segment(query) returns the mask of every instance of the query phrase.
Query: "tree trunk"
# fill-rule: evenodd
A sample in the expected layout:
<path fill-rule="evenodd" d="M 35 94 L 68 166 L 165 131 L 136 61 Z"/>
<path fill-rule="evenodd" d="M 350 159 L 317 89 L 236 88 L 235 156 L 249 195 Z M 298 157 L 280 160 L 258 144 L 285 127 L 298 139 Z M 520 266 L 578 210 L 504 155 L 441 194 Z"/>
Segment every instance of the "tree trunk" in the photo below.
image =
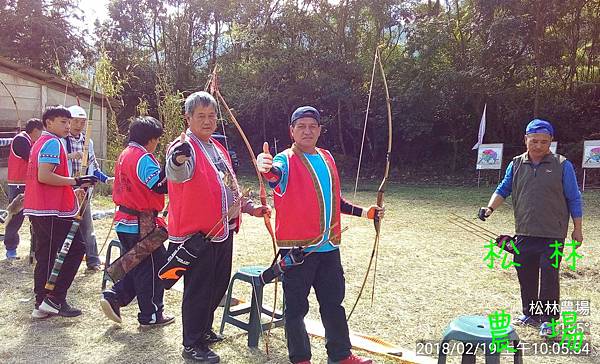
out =
<path fill-rule="evenodd" d="M 42 49 L 42 40 L 44 32 L 42 30 L 42 23 L 49 21 L 43 17 L 43 6 L 42 1 L 33 1 L 31 8 L 32 13 L 28 17 L 29 24 L 31 33 L 28 38 L 29 39 L 27 46 L 29 50 L 28 54 L 31 56 L 31 67 L 37 69 L 42 69 L 42 60 L 41 58 L 44 53 Z"/>
<path fill-rule="evenodd" d="M 541 44 L 543 36 L 544 30 L 544 17 L 543 8 L 544 0 L 538 0 L 536 8 L 536 21 L 534 41 L 535 69 L 535 83 L 534 85 L 535 93 L 533 115 L 534 117 L 538 117 L 539 113 L 541 92 L 540 91 L 540 86 L 542 75 L 542 69 L 541 60 L 542 56 L 541 51 Z"/>
<path fill-rule="evenodd" d="M 346 156 L 346 152 L 343 135 L 343 129 L 341 113 L 341 102 L 338 98 L 337 106 L 338 128 L 338 137 L 341 149 L 343 155 Z"/>
<path fill-rule="evenodd" d="M 220 35 L 220 18 L 219 14 L 215 11 L 214 16 L 215 24 L 215 32 L 213 36 L 212 48 L 211 53 L 210 70 L 212 70 L 215 66 L 217 61 L 217 57 L 218 43 Z"/>

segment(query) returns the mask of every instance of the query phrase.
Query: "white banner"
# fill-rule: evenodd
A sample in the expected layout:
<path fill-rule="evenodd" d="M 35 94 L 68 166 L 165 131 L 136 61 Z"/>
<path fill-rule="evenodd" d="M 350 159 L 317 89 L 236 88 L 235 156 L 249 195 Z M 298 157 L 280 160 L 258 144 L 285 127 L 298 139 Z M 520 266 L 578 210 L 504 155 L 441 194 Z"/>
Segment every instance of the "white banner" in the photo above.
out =
<path fill-rule="evenodd" d="M 477 143 L 473 146 L 472 150 L 476 150 L 483 142 L 486 126 L 486 112 L 487 104 L 485 104 L 484 107 L 483 113 L 481 118 L 480 123 L 478 134 L 478 139 Z"/>

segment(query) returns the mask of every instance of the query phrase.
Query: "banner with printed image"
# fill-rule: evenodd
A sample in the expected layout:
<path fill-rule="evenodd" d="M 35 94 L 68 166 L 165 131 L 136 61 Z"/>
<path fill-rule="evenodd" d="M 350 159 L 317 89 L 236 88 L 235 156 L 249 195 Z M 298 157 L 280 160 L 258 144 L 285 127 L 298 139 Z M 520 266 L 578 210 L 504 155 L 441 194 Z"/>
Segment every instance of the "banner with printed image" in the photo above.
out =
<path fill-rule="evenodd" d="M 498 170 L 502 168 L 503 145 L 501 142 L 496 144 L 483 144 L 479 145 L 477 156 L 477 160 L 476 169 L 479 170 L 485 169 Z"/>
<path fill-rule="evenodd" d="M 600 168 L 600 140 L 588 140 L 584 142 L 582 165 L 583 168 Z"/>

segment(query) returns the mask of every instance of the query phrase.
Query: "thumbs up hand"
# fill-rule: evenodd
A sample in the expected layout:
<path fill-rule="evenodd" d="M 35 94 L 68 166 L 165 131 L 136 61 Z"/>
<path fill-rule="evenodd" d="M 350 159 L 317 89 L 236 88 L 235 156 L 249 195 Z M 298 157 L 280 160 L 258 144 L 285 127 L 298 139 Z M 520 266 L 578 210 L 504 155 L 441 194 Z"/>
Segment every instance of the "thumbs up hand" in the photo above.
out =
<path fill-rule="evenodd" d="M 263 147 L 263 152 L 258 155 L 257 158 L 257 166 L 258 170 L 262 173 L 267 173 L 271 170 L 273 161 L 273 158 L 269 151 L 269 146 L 267 142 L 264 142 Z"/>
<path fill-rule="evenodd" d="M 186 140 L 185 133 L 181 133 L 179 142 L 180 144 L 176 146 L 173 150 L 171 158 L 175 165 L 180 166 L 184 163 L 191 158 L 191 146 Z"/>

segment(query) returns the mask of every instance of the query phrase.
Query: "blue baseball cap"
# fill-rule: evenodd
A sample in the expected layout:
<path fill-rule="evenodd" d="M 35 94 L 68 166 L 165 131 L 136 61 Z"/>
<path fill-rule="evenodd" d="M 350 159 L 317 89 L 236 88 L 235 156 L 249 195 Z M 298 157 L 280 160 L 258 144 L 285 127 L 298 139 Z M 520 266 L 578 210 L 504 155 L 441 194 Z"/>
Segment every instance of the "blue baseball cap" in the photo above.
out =
<path fill-rule="evenodd" d="M 534 119 L 527 125 L 526 130 L 526 134 L 535 134 L 533 133 L 549 134 L 550 136 L 554 136 L 554 129 L 550 122 L 540 119 Z"/>
<path fill-rule="evenodd" d="M 316 108 L 309 106 L 303 106 L 298 108 L 293 112 L 293 113 L 290 120 L 290 125 L 294 123 L 297 120 L 304 117 L 310 117 L 314 119 L 320 124 L 320 114 Z"/>

